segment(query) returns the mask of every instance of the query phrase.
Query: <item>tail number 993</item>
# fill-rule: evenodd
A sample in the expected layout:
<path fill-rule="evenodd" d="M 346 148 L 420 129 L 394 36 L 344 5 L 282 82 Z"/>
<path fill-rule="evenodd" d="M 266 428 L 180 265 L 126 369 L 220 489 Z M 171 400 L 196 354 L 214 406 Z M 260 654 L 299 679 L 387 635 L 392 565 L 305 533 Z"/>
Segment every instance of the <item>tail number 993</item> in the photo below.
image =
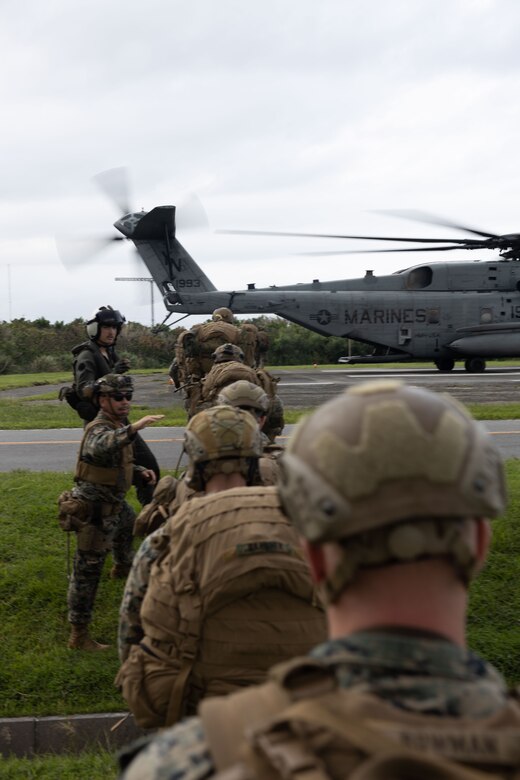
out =
<path fill-rule="evenodd" d="M 200 287 L 200 279 L 178 279 L 177 282 L 177 286 L 183 288 L 196 288 Z"/>

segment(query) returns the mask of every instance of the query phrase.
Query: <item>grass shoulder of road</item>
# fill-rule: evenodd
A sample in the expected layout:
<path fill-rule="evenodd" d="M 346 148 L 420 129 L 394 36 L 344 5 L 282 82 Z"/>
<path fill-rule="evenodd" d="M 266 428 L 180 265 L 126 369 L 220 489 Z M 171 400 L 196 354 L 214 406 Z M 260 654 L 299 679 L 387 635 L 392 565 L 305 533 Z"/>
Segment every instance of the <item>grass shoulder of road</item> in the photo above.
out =
<path fill-rule="evenodd" d="M 82 780 L 115 780 L 118 774 L 115 754 L 108 751 L 101 749 L 97 751 L 90 751 L 75 755 L 54 755 L 37 756 L 33 758 L 7 758 L 1 759 L 1 774 L 2 780 Z"/>
<path fill-rule="evenodd" d="M 30 387 L 71 383 L 72 379 L 70 374 L 52 372 L 43 374 L 0 375 L 0 429 L 9 430 L 74 428 L 81 427 L 77 413 L 65 402 L 59 402 L 55 391 L 31 396 Z M 481 404 L 468 404 L 468 408 L 476 419 L 497 420 L 520 419 L 520 403 L 483 403 Z M 187 419 L 185 411 L 181 407 L 165 406 L 160 408 L 154 407 L 153 413 L 164 415 L 164 419 L 156 424 L 160 426 L 185 426 Z M 295 423 L 313 409 L 285 408 L 285 419 L 287 424 Z M 27 394 L 15 400 L 2 397 L 1 390 L 10 390 L 27 387 Z M 151 411 L 146 405 L 133 404 L 131 419 L 135 420 Z M 286 371 L 312 368 L 312 366 L 284 366 L 272 369 L 276 371 Z M 159 370 L 142 370 L 134 373 L 145 375 L 157 374 Z M 336 364 L 331 366 L 319 366 L 320 370 L 327 368 L 337 368 Z"/>
<path fill-rule="evenodd" d="M 110 649 L 103 653 L 102 664 L 98 654 L 68 650 L 67 595 L 68 536 L 60 530 L 57 521 L 57 496 L 72 485 L 72 474 L 15 471 L 0 474 L 0 622 L 2 638 L 2 663 L 0 667 L 0 717 L 59 715 L 126 710 L 126 706 L 113 682 L 119 666 L 116 648 L 118 612 L 124 582 L 109 579 L 111 561 L 107 560 L 96 599 L 91 631 L 96 639 L 110 643 Z M 496 666 L 511 685 L 520 685 L 520 590 L 517 585 L 520 578 L 520 528 L 517 518 L 520 508 L 520 460 L 511 460 L 507 465 L 510 505 L 505 515 L 494 523 L 494 537 L 488 565 L 470 588 L 469 645 Z M 70 553 L 72 557 L 75 541 L 70 539 Z M 138 508 L 132 491 L 130 501 Z"/>

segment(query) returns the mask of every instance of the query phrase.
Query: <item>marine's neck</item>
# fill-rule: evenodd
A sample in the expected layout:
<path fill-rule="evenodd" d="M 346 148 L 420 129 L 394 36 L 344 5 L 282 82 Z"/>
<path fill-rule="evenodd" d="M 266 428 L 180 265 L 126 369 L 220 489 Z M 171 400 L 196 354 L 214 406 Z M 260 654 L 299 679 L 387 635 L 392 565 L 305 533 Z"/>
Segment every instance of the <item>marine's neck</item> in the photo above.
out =
<path fill-rule="evenodd" d="M 328 606 L 329 637 L 336 638 L 361 631 L 383 627 L 387 630 L 393 627 L 425 631 L 440 635 L 462 647 L 466 646 L 465 626 L 467 603 L 467 590 L 446 561 L 437 559 L 377 568 L 360 573 L 353 584 L 346 588 L 338 601 Z"/>

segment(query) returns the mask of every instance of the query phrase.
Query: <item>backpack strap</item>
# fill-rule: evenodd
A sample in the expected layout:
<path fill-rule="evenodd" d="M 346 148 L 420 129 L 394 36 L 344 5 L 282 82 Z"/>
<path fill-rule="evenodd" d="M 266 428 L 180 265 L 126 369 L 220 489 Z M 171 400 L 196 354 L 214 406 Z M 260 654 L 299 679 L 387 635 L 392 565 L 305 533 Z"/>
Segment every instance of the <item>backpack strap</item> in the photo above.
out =
<path fill-rule="evenodd" d="M 369 757 L 349 775 L 349 780 L 404 780 L 409 777 L 428 780 L 499 780 L 499 775 L 486 773 L 464 766 L 449 759 L 411 749 L 400 744 L 366 723 L 343 715 L 330 706 L 331 701 L 306 699 L 295 703 L 268 724 L 255 730 L 247 736 L 250 748 L 246 752 L 246 762 L 251 760 L 250 750 L 259 755 L 286 780 L 326 780 L 330 778 L 321 759 L 314 752 L 307 741 L 305 726 L 321 729 L 338 736 L 351 746 Z"/>
<path fill-rule="evenodd" d="M 180 654 L 181 666 L 173 684 L 164 725 L 168 727 L 176 723 L 181 719 L 186 687 L 198 654 L 202 622 L 202 604 L 200 594 L 196 593 L 187 593 L 181 595 L 179 602 L 179 610 L 182 616 L 182 622 L 179 626 L 182 630 L 182 639 L 180 647 Z"/>
<path fill-rule="evenodd" d="M 199 708 L 206 736 L 220 780 L 327 780 L 338 777 L 355 780 L 489 780 L 510 777 L 520 778 L 520 732 L 517 718 L 489 730 L 478 724 L 443 726 L 430 723 L 426 726 L 392 720 L 375 713 L 370 704 L 363 705 L 363 694 L 358 702 L 342 699 L 347 692 L 335 690 L 327 682 L 319 667 L 306 669 L 300 661 L 280 665 L 278 675 L 290 682 L 292 675 L 296 675 L 297 686 L 292 692 L 275 681 L 222 699 L 205 700 Z M 337 755 L 342 741 L 352 757 L 350 774 L 338 773 Z M 330 775 L 321 756 L 327 757 L 327 742 L 334 741 L 335 773 Z M 490 768 L 486 772 L 466 764 Z M 314 696 L 309 691 L 314 686 Z M 303 688 L 301 681 L 308 681 Z"/>

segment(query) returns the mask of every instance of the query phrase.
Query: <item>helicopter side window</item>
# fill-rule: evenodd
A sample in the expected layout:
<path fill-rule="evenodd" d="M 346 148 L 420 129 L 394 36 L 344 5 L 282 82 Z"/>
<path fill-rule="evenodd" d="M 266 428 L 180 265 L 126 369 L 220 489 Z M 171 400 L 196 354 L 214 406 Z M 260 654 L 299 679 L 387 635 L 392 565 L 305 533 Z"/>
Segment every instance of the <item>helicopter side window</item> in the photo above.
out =
<path fill-rule="evenodd" d="M 432 267 L 426 266 L 410 269 L 406 283 L 406 289 L 413 290 L 422 289 L 430 285 L 433 277 Z"/>

